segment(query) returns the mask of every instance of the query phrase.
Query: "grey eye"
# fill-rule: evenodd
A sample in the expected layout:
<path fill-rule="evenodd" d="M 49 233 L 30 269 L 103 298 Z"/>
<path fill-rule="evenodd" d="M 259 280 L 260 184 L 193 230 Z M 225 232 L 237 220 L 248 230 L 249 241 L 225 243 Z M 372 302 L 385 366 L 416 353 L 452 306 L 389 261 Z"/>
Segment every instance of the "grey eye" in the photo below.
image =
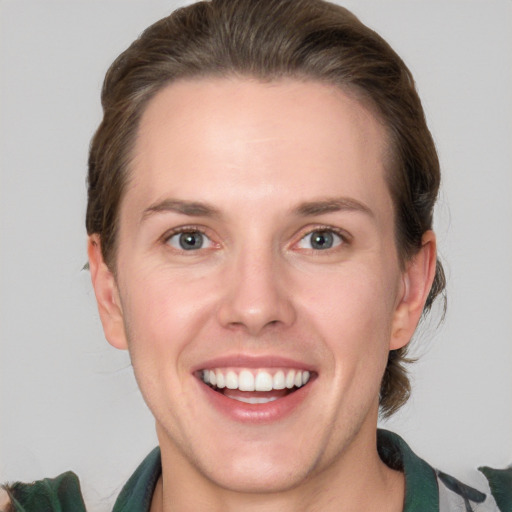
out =
<path fill-rule="evenodd" d="M 188 251 L 192 251 L 207 248 L 211 246 L 211 242 L 209 238 L 201 232 L 197 231 L 191 231 L 187 232 L 177 233 L 169 238 L 167 242 L 169 245 L 177 249 Z"/>
<path fill-rule="evenodd" d="M 298 243 L 299 248 L 307 249 L 320 250 L 325 250 L 330 249 L 339 245 L 342 243 L 342 238 L 337 234 L 331 230 L 316 230 L 309 233 L 300 240 L 299 245 Z"/>

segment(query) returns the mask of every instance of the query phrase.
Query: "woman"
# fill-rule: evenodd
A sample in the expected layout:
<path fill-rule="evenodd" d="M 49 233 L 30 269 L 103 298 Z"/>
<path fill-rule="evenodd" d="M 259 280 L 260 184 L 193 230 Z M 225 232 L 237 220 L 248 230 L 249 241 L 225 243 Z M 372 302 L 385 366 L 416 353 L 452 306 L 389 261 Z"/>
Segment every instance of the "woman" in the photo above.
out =
<path fill-rule="evenodd" d="M 510 504 L 510 491 L 502 490 L 496 500 L 433 469 L 413 454 L 402 439 L 376 428 L 378 414 L 391 415 L 408 399 L 409 384 L 404 368 L 407 346 L 419 320 L 444 288 L 443 269 L 437 260 L 432 215 L 440 181 L 437 156 L 410 73 L 391 47 L 344 9 L 319 1 L 239 1 L 194 4 L 153 25 L 112 65 L 106 77 L 102 99 L 105 116 L 90 146 L 87 222 L 91 276 L 106 337 L 114 347 L 128 349 L 140 389 L 156 421 L 160 449 L 151 453 L 122 491 L 114 510 L 365 510 L 446 510 L 455 509 L 505 510 Z M 55 482 L 10 487 L 11 500 L 20 511 L 56 500 L 84 509 L 75 476 L 65 474 Z M 495 489 L 508 474 L 487 469 L 486 474 Z"/>

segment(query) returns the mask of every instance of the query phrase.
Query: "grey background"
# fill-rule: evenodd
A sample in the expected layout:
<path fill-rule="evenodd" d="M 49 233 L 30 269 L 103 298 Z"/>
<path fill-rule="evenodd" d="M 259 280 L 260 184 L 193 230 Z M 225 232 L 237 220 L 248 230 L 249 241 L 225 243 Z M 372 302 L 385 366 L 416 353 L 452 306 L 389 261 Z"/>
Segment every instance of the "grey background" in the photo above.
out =
<path fill-rule="evenodd" d="M 135 466 L 156 442 L 153 423 L 134 382 L 127 354 L 113 350 L 104 340 L 87 271 L 81 271 L 86 257 L 84 224 L 87 145 L 100 118 L 99 91 L 107 66 L 147 25 L 171 11 L 180 1 L 118 0 L 15 0 L 0 2 L 0 439 L 0 481 L 38 479 L 72 469 L 79 474 L 91 510 L 106 510 Z M 343 2 L 391 43 L 413 70 L 440 154 L 444 179 L 436 220 L 441 252 L 448 271 L 449 312 L 443 326 L 426 325 L 414 346 L 420 360 L 412 369 L 414 392 L 410 403 L 386 425 L 404 436 L 414 449 L 431 463 L 475 485 L 482 481 L 473 469 L 481 463 L 502 467 L 512 462 L 512 159 L 512 2 L 508 0 L 356 0 Z"/>

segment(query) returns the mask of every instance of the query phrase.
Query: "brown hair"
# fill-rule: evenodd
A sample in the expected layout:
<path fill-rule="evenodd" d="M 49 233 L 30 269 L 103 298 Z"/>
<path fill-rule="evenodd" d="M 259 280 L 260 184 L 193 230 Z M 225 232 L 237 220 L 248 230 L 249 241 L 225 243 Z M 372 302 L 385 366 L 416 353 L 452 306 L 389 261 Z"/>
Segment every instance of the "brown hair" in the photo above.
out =
<path fill-rule="evenodd" d="M 114 61 L 106 75 L 102 91 L 103 119 L 91 143 L 89 159 L 88 194 L 86 225 L 89 234 L 100 234 L 103 257 L 115 273 L 116 237 L 119 207 L 129 175 L 131 155 L 141 116 L 149 100 L 166 85 L 177 79 L 235 75 L 271 80 L 287 77 L 316 80 L 333 84 L 353 93 L 372 110 L 387 128 L 389 140 L 388 182 L 395 209 L 397 246 L 402 264 L 421 247 L 422 234 L 432 227 L 432 215 L 440 181 L 439 164 L 436 151 L 410 71 L 400 58 L 382 38 L 343 7 L 321 0 L 213 0 L 200 2 L 180 9 L 146 29 L 138 39 Z M 380 399 L 381 413 L 385 416 L 392 414 L 409 398 L 410 386 L 404 363 L 408 361 L 405 348 L 390 352 L 381 388 Z M 437 295 L 444 291 L 445 281 L 442 266 L 438 261 L 435 279 L 424 310 L 428 311 Z"/>

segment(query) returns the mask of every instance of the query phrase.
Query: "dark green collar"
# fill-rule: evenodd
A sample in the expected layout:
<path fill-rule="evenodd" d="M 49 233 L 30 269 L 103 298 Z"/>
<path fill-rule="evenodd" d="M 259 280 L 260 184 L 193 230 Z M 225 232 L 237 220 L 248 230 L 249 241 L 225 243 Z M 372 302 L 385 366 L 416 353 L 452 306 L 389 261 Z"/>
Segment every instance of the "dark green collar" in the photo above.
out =
<path fill-rule="evenodd" d="M 70 471 L 53 478 L 47 478 L 28 484 L 18 482 L 6 488 L 11 500 L 12 504 L 11 508 L 16 512 L 86 512 L 78 478 L 75 473 Z"/>
<path fill-rule="evenodd" d="M 149 512 L 153 493 L 157 482 L 161 474 L 161 455 L 159 447 L 155 447 L 140 465 L 124 486 L 116 501 L 112 512 Z"/>
<path fill-rule="evenodd" d="M 422 459 L 415 455 L 404 440 L 398 435 L 386 430 L 378 430 L 377 437 L 377 442 L 379 454 L 382 460 L 391 468 L 404 471 L 405 477 L 405 493 L 404 512 L 439 512 L 439 495 L 436 474 L 433 468 Z"/>

